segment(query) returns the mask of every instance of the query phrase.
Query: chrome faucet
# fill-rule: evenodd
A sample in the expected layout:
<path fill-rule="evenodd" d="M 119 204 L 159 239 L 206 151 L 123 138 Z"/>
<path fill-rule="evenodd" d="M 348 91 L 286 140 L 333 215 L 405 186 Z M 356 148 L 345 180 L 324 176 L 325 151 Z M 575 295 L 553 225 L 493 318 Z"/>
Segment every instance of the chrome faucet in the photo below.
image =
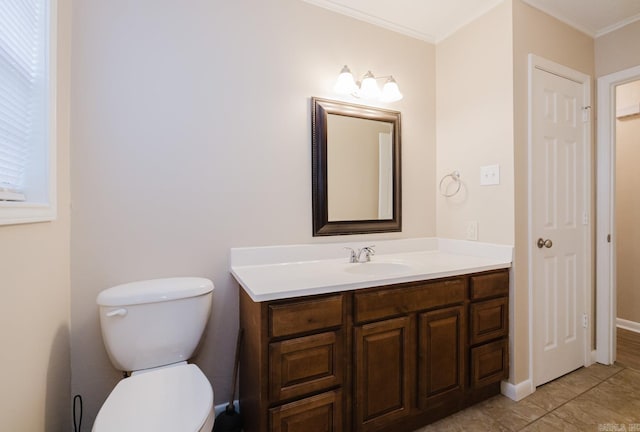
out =
<path fill-rule="evenodd" d="M 353 248 L 347 247 L 344 248 L 350 251 L 349 263 L 359 263 L 368 262 L 371 260 L 371 256 L 375 254 L 375 250 L 373 248 L 376 246 L 374 245 L 370 246 L 367 246 L 360 249 L 356 252 Z M 364 252 L 364 258 L 361 257 Z"/>
<path fill-rule="evenodd" d="M 358 251 L 357 262 L 368 262 L 371 260 L 371 256 L 376 254 L 374 249 L 375 245 L 371 245 L 373 246 L 368 246 L 364 247 Z M 361 256 L 364 252 L 364 260 L 361 259 Z"/>

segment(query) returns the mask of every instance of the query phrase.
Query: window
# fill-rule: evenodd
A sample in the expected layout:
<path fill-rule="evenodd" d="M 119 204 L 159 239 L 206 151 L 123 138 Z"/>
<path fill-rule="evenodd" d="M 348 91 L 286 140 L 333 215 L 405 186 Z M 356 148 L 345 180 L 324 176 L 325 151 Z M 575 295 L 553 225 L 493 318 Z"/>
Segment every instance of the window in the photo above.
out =
<path fill-rule="evenodd" d="M 56 217 L 55 160 L 55 82 L 55 34 L 56 0 L 1 0 L 0 5 L 0 224 L 24 223 L 51 220 Z"/>

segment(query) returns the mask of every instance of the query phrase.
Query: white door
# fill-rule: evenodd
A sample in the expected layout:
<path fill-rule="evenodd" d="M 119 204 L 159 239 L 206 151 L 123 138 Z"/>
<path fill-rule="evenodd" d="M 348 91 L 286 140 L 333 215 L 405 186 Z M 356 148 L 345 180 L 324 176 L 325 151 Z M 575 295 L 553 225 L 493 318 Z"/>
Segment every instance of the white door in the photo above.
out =
<path fill-rule="evenodd" d="M 587 258 L 588 222 L 588 151 L 583 114 L 584 100 L 582 84 L 536 68 L 533 73 L 532 99 L 531 174 L 532 218 L 531 222 L 532 244 L 531 248 L 533 304 L 533 378 L 535 387 L 576 369 L 585 364 L 586 331 L 584 322 L 587 273 L 590 267 Z"/>

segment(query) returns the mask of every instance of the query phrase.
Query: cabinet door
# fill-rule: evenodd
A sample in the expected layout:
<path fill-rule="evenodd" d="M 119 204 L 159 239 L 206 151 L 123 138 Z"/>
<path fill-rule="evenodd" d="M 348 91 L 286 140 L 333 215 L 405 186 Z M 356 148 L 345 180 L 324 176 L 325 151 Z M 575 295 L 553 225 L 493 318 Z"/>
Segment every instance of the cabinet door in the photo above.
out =
<path fill-rule="evenodd" d="M 464 306 L 460 306 L 420 314 L 418 321 L 418 401 L 420 409 L 427 409 L 440 403 L 461 398 L 464 390 L 464 327 Z"/>
<path fill-rule="evenodd" d="M 269 410 L 270 423 L 270 432 L 342 432 L 342 416 L 341 412 L 342 400 L 340 389 L 293 402 L 279 407 L 273 408 Z"/>
<path fill-rule="evenodd" d="M 270 358 L 269 365 L 269 391 L 271 402 L 276 402 L 317 392 L 342 384 L 342 373 L 344 358 L 342 352 L 342 331 L 337 332 L 329 332 L 271 343 L 269 347 Z"/>
<path fill-rule="evenodd" d="M 498 382 L 508 378 L 509 369 L 508 352 L 508 341 L 505 339 L 482 345 L 471 349 L 471 387 L 475 389 Z"/>
<path fill-rule="evenodd" d="M 274 338 L 276 337 L 289 336 L 301 333 L 309 332 L 341 326 L 343 317 L 343 295 L 333 295 L 324 297 L 316 297 L 311 299 L 280 302 L 269 305 L 269 335 Z"/>
<path fill-rule="evenodd" d="M 402 317 L 373 323 L 354 328 L 355 357 L 354 362 L 355 374 L 354 415 L 355 431 L 373 431 L 383 425 L 390 425 L 396 420 L 409 414 L 410 408 L 411 383 L 415 381 L 410 362 L 413 351 L 411 346 L 410 317 Z"/>
<path fill-rule="evenodd" d="M 500 296 L 508 296 L 509 290 L 509 273 L 506 269 L 500 271 L 472 276 L 470 286 L 470 299 L 474 301 L 482 299 Z"/>
<path fill-rule="evenodd" d="M 504 337 L 508 335 L 508 297 L 504 297 L 470 304 L 470 341 L 471 345 L 475 345 L 495 339 Z"/>

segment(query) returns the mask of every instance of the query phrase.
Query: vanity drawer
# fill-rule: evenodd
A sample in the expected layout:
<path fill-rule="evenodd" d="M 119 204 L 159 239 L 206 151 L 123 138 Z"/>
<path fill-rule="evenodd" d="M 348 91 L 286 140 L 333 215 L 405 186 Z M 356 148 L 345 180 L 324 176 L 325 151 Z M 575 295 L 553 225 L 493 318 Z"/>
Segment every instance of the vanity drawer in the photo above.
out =
<path fill-rule="evenodd" d="M 278 303 L 269 305 L 269 333 L 270 337 L 277 337 L 286 336 L 334 327 L 342 325 L 343 305 L 342 295 L 336 295 L 327 297 L 315 297 L 309 300 L 283 303 Z"/>
<path fill-rule="evenodd" d="M 494 342 L 479 346 L 471 349 L 471 388 L 477 388 L 498 382 L 504 379 L 508 378 L 508 340 L 499 340 Z"/>
<path fill-rule="evenodd" d="M 509 275 L 508 271 L 502 271 L 498 272 L 474 276 L 471 277 L 470 286 L 470 298 L 472 301 L 499 296 L 507 296 L 509 292 Z"/>
<path fill-rule="evenodd" d="M 340 390 L 335 390 L 273 408 L 269 409 L 269 432 L 307 432 L 311 431 L 338 432 L 343 430 L 342 407 L 342 395 Z"/>
<path fill-rule="evenodd" d="M 354 322 L 359 323 L 377 320 L 423 310 L 425 310 L 464 302 L 467 284 L 465 278 L 456 278 L 437 282 L 415 284 L 396 288 L 388 287 L 354 293 Z"/>
<path fill-rule="evenodd" d="M 471 345 L 477 344 L 508 335 L 508 297 L 502 297 L 496 299 L 470 304 L 470 341 Z"/>
<path fill-rule="evenodd" d="M 271 401 L 280 401 L 327 389 L 342 384 L 343 366 L 343 342 L 342 331 L 336 331 L 292 339 L 269 344 L 269 388 Z"/>

